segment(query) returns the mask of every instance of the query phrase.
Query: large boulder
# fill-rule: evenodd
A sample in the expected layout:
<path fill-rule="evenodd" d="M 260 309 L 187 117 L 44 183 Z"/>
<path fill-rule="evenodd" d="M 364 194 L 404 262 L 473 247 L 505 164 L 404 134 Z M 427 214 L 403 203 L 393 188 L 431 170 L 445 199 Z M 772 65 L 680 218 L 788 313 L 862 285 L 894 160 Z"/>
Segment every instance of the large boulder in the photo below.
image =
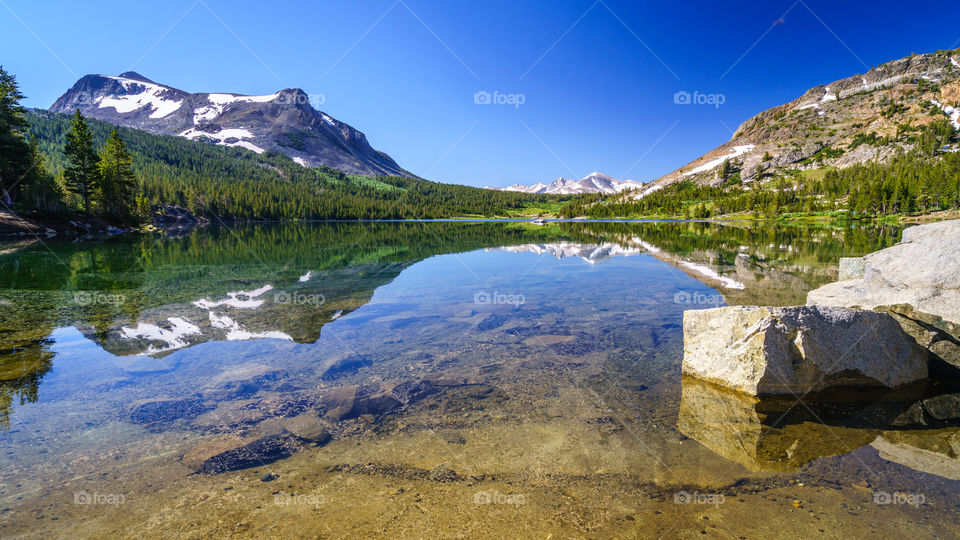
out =
<path fill-rule="evenodd" d="M 835 386 L 875 386 L 893 388 L 924 379 L 928 376 L 927 351 L 905 332 L 891 315 L 841 307 L 803 306 L 778 308 L 768 307 L 735 306 L 684 312 L 684 342 L 683 373 L 752 395 L 802 395 Z"/>
<path fill-rule="evenodd" d="M 841 278 L 859 276 L 862 270 L 862 277 L 828 284 L 810 292 L 807 297 L 807 304 L 853 307 L 871 309 L 881 306 L 908 304 L 920 312 L 935 315 L 950 323 L 960 325 L 960 225 L 960 219 L 912 227 L 904 230 L 901 242 L 891 247 L 865 256 L 861 262 L 843 260 Z"/>

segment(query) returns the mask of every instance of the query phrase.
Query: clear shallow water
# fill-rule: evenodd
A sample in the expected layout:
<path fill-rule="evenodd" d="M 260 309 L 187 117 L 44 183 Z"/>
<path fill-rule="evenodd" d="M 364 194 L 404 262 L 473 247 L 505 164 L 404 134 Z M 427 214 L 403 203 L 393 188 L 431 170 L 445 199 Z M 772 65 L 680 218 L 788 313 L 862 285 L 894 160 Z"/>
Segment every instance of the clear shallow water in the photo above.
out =
<path fill-rule="evenodd" d="M 896 242 L 898 230 L 657 223 L 568 223 L 543 227 L 516 223 L 381 223 L 295 224 L 206 229 L 180 238 L 122 237 L 68 244 L 0 245 L 0 404 L 4 429 L 0 436 L 0 536 L 104 535 L 395 536 L 794 536 L 801 534 L 859 537 L 957 535 L 960 430 L 950 426 L 897 426 L 897 418 L 918 396 L 873 396 L 855 403 L 844 397 L 813 404 L 751 400 L 680 376 L 683 310 L 730 304 L 799 304 L 810 289 L 835 279 L 838 257 L 864 254 Z M 235 447 L 280 440 L 272 453 L 230 454 Z"/>

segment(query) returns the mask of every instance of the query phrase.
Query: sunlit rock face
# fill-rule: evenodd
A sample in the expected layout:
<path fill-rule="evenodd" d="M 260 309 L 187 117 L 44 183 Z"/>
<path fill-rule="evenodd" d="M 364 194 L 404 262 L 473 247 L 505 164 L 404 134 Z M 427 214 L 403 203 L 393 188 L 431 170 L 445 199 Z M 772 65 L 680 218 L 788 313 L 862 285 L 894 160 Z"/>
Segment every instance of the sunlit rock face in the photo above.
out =
<path fill-rule="evenodd" d="M 893 388 L 927 378 L 927 354 L 889 315 L 845 308 L 806 306 L 779 308 L 736 306 L 701 310 L 692 310 L 684 312 L 684 347 L 683 372 L 752 395 L 802 395 L 836 386 L 877 386 Z"/>
<path fill-rule="evenodd" d="M 866 309 L 899 304 L 908 304 L 919 312 L 935 315 L 950 323 L 960 324 L 960 251 L 956 250 L 960 242 L 960 219 L 908 228 L 904 230 L 901 242 L 889 248 L 872 253 L 862 258 L 863 277 L 829 284 L 812 291 L 807 296 L 807 304 L 839 306 L 856 306 Z"/>

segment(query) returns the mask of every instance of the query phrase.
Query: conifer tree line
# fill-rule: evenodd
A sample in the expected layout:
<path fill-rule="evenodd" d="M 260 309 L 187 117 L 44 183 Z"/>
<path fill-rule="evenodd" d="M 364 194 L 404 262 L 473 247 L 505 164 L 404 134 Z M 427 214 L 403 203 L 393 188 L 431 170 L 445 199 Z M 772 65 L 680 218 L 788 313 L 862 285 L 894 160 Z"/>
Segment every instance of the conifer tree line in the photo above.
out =
<path fill-rule="evenodd" d="M 820 178 L 804 178 L 802 171 L 789 171 L 746 186 L 726 161 L 718 168 L 718 175 L 728 180 L 722 185 L 699 185 L 689 180 L 673 183 L 636 201 L 621 195 L 587 195 L 578 197 L 560 209 L 562 217 L 612 218 L 617 217 L 671 217 L 703 219 L 734 214 L 752 214 L 757 217 L 772 218 L 793 213 L 844 212 L 847 217 L 857 219 L 871 219 L 883 216 L 926 213 L 960 208 L 960 152 L 952 151 L 948 144 L 956 138 L 955 130 L 947 119 L 939 119 L 918 129 L 919 134 L 913 138 L 914 148 L 882 163 L 870 162 L 825 171 Z"/>
<path fill-rule="evenodd" d="M 61 174 L 56 176 L 49 170 L 46 156 L 27 119 L 27 110 L 19 103 L 24 97 L 14 76 L 0 66 L 0 199 L 6 208 L 16 211 L 38 211 L 49 214 L 81 209 L 87 215 L 105 218 L 113 223 L 126 225 L 138 223 L 147 217 L 135 205 L 138 184 L 132 168 L 132 158 L 116 129 L 110 133 L 102 149 L 98 152 L 86 120 L 78 110 L 73 117 L 62 150 L 67 162 Z"/>

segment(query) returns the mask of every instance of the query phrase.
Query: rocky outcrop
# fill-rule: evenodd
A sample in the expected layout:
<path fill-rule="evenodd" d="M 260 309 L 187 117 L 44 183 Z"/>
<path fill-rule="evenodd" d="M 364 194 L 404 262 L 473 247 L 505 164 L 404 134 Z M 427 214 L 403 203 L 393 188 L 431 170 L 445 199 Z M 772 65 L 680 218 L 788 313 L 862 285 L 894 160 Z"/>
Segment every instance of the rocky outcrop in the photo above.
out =
<path fill-rule="evenodd" d="M 949 323 L 960 324 L 960 249 L 960 219 L 912 227 L 904 230 L 901 242 L 894 246 L 862 257 L 862 278 L 845 280 L 823 286 L 807 294 L 807 304 L 854 307 L 866 309 L 906 303 L 919 312 L 934 315 Z M 855 263 L 846 262 L 844 268 L 854 268 Z M 844 278 L 851 275 L 844 272 Z"/>
<path fill-rule="evenodd" d="M 840 281 L 823 286 L 810 292 L 807 297 L 807 304 L 854 307 L 889 313 L 918 344 L 929 351 L 931 374 L 951 378 L 960 378 L 960 250 L 960 219 L 912 227 L 904 230 L 901 242 L 889 248 L 855 259 L 840 259 Z"/>
<path fill-rule="evenodd" d="M 920 128 L 939 118 L 948 119 L 957 129 L 960 113 L 955 108 L 960 87 L 960 49 L 909 56 L 882 64 L 866 72 L 812 88 L 793 101 L 762 111 L 741 124 L 730 140 L 691 162 L 655 180 L 636 193 L 625 194 L 620 198 L 641 198 L 675 183 L 690 181 L 700 185 L 716 186 L 732 182 L 734 175 L 719 176 L 719 169 L 725 161 L 744 183 L 770 184 L 776 178 L 790 175 L 790 171 L 835 167 L 841 169 L 868 162 L 887 163 L 900 153 L 911 151 L 916 145 L 916 136 L 902 131 L 904 124 Z M 696 103 L 696 96 L 688 96 L 677 104 Z"/>
<path fill-rule="evenodd" d="M 804 306 L 780 308 L 737 306 L 684 312 L 684 339 L 683 373 L 716 383 L 751 395 L 802 395 L 835 386 L 875 386 L 893 388 L 924 379 L 928 376 L 927 352 L 901 329 L 896 320 L 888 314 L 838 307 Z"/>

